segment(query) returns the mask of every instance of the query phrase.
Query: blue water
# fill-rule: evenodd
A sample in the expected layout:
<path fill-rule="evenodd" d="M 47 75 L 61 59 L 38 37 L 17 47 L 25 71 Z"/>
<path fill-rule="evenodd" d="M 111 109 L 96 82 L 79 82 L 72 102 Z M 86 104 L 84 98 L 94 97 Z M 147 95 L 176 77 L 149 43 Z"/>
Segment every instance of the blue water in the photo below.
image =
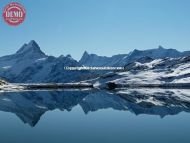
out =
<path fill-rule="evenodd" d="M 165 106 L 155 104 L 153 105 L 148 103 L 148 107 L 144 104 L 140 104 L 134 101 L 136 98 L 140 99 L 139 96 L 132 99 L 133 95 L 128 99 L 129 94 L 124 98 L 118 94 L 113 93 L 109 93 L 106 91 L 29 91 L 31 92 L 0 93 L 0 143 L 42 143 L 40 142 L 49 143 L 61 143 L 65 142 L 70 143 L 124 143 L 128 142 L 133 143 L 170 143 L 168 142 L 177 143 L 190 143 L 190 137 L 189 135 L 190 127 L 189 101 L 185 101 L 179 102 L 177 97 L 172 103 L 168 102 Z"/>

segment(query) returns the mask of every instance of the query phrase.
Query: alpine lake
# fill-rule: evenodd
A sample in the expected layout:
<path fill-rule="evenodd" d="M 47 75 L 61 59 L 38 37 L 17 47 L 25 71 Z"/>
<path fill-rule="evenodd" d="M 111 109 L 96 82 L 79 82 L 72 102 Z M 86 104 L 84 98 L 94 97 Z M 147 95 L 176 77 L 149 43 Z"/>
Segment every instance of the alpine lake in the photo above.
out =
<path fill-rule="evenodd" d="M 190 143 L 190 138 L 189 134 L 190 128 L 190 90 L 186 89 L 124 89 L 109 91 L 105 90 L 83 89 L 70 89 L 65 90 L 38 90 L 30 91 L 8 92 L 0 92 L 0 143 L 72 143 L 153 143 Z"/>

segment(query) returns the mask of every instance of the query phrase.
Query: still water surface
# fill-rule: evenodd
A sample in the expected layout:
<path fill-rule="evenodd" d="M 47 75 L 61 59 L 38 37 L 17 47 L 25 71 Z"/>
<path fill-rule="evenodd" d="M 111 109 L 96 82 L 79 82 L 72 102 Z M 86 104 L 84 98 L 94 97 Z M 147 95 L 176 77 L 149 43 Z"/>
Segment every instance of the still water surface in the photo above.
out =
<path fill-rule="evenodd" d="M 187 90 L 146 90 L 142 89 L 138 90 L 133 89 L 127 90 L 109 92 L 105 91 L 89 90 L 82 91 L 78 90 L 74 91 L 37 91 L 0 93 L 0 143 L 49 143 L 61 143 L 65 142 L 74 143 L 124 143 L 128 142 L 133 143 L 170 143 L 190 143 L 190 138 L 189 134 L 190 128 L 190 92 Z"/>

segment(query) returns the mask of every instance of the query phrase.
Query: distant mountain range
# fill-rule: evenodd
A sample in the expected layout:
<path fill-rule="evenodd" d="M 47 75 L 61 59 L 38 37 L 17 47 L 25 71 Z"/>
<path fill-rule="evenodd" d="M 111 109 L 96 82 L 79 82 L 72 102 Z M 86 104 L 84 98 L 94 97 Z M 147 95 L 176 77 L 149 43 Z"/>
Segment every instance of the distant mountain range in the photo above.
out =
<path fill-rule="evenodd" d="M 111 57 L 101 56 L 94 54 L 89 54 L 85 51 L 81 59 L 78 61 L 74 59 L 69 55 L 65 56 L 62 55 L 58 57 L 49 56 L 42 52 L 38 44 L 33 40 L 28 43 L 29 44 L 25 44 L 14 54 L 0 57 L 0 77 L 7 80 L 11 82 L 68 82 L 72 82 L 84 80 L 93 78 L 97 77 L 101 74 L 90 71 L 69 71 L 64 69 L 64 67 L 69 66 L 75 67 L 78 66 L 122 66 L 126 67 L 128 64 L 139 61 L 142 63 L 146 63 L 156 59 L 172 58 L 176 58 L 185 57 L 190 55 L 190 51 L 180 52 L 174 49 L 166 49 L 160 46 L 156 49 L 146 50 L 141 51 L 139 50 L 135 50 L 127 54 L 121 54 L 115 55 Z"/>
<path fill-rule="evenodd" d="M 136 49 L 128 54 L 121 54 L 115 55 L 111 57 L 99 56 L 95 54 L 87 54 L 89 53 L 85 51 L 82 57 L 79 62 L 80 64 L 88 66 L 123 66 L 127 64 L 138 60 L 146 57 L 154 59 L 161 59 L 169 57 L 170 58 L 176 58 L 188 56 L 190 55 L 190 51 L 180 52 L 174 49 L 166 49 L 161 46 L 160 45 L 157 49 L 143 50 L 136 50 Z"/>

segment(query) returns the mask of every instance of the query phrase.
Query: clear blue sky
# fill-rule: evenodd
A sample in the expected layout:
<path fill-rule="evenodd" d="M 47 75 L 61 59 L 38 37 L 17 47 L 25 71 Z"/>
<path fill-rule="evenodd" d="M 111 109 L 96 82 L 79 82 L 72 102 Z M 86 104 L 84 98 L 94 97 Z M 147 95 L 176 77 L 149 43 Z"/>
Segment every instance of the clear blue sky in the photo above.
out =
<path fill-rule="evenodd" d="M 49 55 L 57 56 L 62 55 L 71 54 L 75 59 L 79 59 L 86 49 L 89 53 L 95 53 L 99 55 L 104 55 L 109 56 L 120 53 L 127 53 L 135 49 L 146 49 L 157 48 L 159 44 L 167 48 L 174 48 L 181 51 L 186 50 L 190 50 L 190 0 L 16 0 L 24 5 L 27 11 L 27 16 L 25 22 L 21 25 L 17 27 L 11 27 L 4 23 L 2 16 L 0 19 L 0 50 L 1 48 L 0 56 L 13 53 L 18 50 L 23 43 L 26 43 L 33 39 L 37 41 L 43 51 Z M 11 0 L 0 0 L 1 14 L 3 7 Z"/>

